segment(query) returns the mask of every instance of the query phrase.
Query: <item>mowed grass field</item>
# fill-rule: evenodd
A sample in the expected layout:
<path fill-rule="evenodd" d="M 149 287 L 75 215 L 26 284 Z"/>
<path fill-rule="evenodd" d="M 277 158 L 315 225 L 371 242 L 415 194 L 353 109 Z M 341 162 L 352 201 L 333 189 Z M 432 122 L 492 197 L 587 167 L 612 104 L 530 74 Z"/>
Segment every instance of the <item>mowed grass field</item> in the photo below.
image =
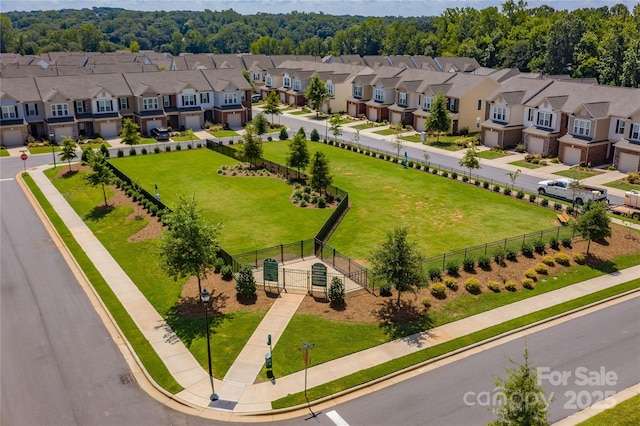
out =
<path fill-rule="evenodd" d="M 552 211 L 471 185 L 412 169 L 405 169 L 400 165 L 320 143 L 309 142 L 311 157 L 315 151 L 323 151 L 329 160 L 335 185 L 349 192 L 352 206 L 328 243 L 352 258 L 363 260 L 369 258 L 373 247 L 384 241 L 388 232 L 398 225 L 410 227 L 410 240 L 414 240 L 425 256 L 435 256 L 446 252 L 552 227 L 556 216 Z M 284 164 L 288 149 L 287 142 L 268 142 L 263 144 L 264 158 Z"/>
<path fill-rule="evenodd" d="M 214 223 L 223 223 L 220 241 L 223 248 L 233 254 L 313 238 L 332 212 L 328 209 L 300 208 L 289 200 L 293 188 L 285 182 L 275 178 L 220 175 L 216 171 L 223 165 L 235 165 L 239 161 L 205 149 L 197 149 L 165 154 L 116 158 L 109 160 L 119 169 L 150 192 L 154 194 L 154 184 L 157 184 L 161 199 L 168 207 L 175 206 L 180 194 L 190 197 L 194 193 L 204 217 Z"/>

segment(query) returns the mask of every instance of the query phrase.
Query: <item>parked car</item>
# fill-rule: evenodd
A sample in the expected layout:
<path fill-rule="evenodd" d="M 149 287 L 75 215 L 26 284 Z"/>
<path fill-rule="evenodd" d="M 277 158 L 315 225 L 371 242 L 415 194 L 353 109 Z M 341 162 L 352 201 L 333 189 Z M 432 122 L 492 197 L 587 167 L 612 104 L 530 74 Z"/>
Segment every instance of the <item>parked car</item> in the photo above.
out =
<path fill-rule="evenodd" d="M 158 128 L 154 128 L 151 130 L 151 134 L 155 139 L 159 141 L 163 140 L 168 141 L 170 136 L 170 134 L 167 128 L 159 127 Z"/>
<path fill-rule="evenodd" d="M 251 97 L 252 102 L 257 102 L 261 100 L 261 96 L 259 94 L 256 94 L 252 95 L 252 99 Z"/>

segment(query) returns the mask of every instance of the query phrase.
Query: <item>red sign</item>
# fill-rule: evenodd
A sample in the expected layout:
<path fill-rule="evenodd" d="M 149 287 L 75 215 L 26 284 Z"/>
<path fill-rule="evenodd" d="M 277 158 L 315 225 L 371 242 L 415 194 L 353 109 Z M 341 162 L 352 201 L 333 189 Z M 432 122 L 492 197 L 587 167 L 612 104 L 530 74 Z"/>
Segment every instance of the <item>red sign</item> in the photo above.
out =
<path fill-rule="evenodd" d="M 22 159 L 20 160 L 26 161 L 28 159 L 28 155 L 26 153 L 22 153 L 20 157 Z"/>

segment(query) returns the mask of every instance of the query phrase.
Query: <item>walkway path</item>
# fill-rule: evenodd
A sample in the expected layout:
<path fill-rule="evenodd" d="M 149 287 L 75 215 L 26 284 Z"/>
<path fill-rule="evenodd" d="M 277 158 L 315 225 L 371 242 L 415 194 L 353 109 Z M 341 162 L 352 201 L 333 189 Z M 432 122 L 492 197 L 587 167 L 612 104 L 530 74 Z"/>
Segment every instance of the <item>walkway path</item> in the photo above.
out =
<path fill-rule="evenodd" d="M 264 356 L 268 349 L 266 343 L 266 334 L 271 334 L 274 347 L 304 297 L 300 295 L 283 293 L 274 304 L 223 379 L 214 382 L 219 401 L 210 402 L 211 389 L 208 375 L 152 306 L 43 173 L 45 166 L 29 170 L 30 174 L 129 313 L 136 324 L 154 348 L 173 376 L 185 389 L 176 395 L 177 399 L 193 407 L 208 408 L 237 413 L 253 413 L 270 411 L 272 401 L 303 390 L 304 382 L 304 371 L 298 372 L 271 382 L 253 384 L 264 363 Z M 606 275 L 438 327 L 429 331 L 400 339 L 309 368 L 308 373 L 308 388 L 314 387 L 419 350 L 460 337 L 499 323 L 589 294 L 640 277 L 640 265 Z"/>

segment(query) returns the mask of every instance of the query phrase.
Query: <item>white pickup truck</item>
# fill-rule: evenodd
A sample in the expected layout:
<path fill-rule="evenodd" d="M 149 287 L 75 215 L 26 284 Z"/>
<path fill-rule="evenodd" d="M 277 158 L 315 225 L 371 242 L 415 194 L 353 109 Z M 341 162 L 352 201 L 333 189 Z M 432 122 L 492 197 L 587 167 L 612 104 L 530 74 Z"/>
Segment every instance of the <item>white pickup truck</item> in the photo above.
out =
<path fill-rule="evenodd" d="M 588 200 L 608 202 L 606 189 L 599 188 L 583 185 L 578 185 L 578 181 L 570 178 L 560 178 L 552 180 L 545 180 L 538 182 L 538 193 L 541 195 L 547 195 L 574 202 L 577 205 L 582 205 Z"/>

